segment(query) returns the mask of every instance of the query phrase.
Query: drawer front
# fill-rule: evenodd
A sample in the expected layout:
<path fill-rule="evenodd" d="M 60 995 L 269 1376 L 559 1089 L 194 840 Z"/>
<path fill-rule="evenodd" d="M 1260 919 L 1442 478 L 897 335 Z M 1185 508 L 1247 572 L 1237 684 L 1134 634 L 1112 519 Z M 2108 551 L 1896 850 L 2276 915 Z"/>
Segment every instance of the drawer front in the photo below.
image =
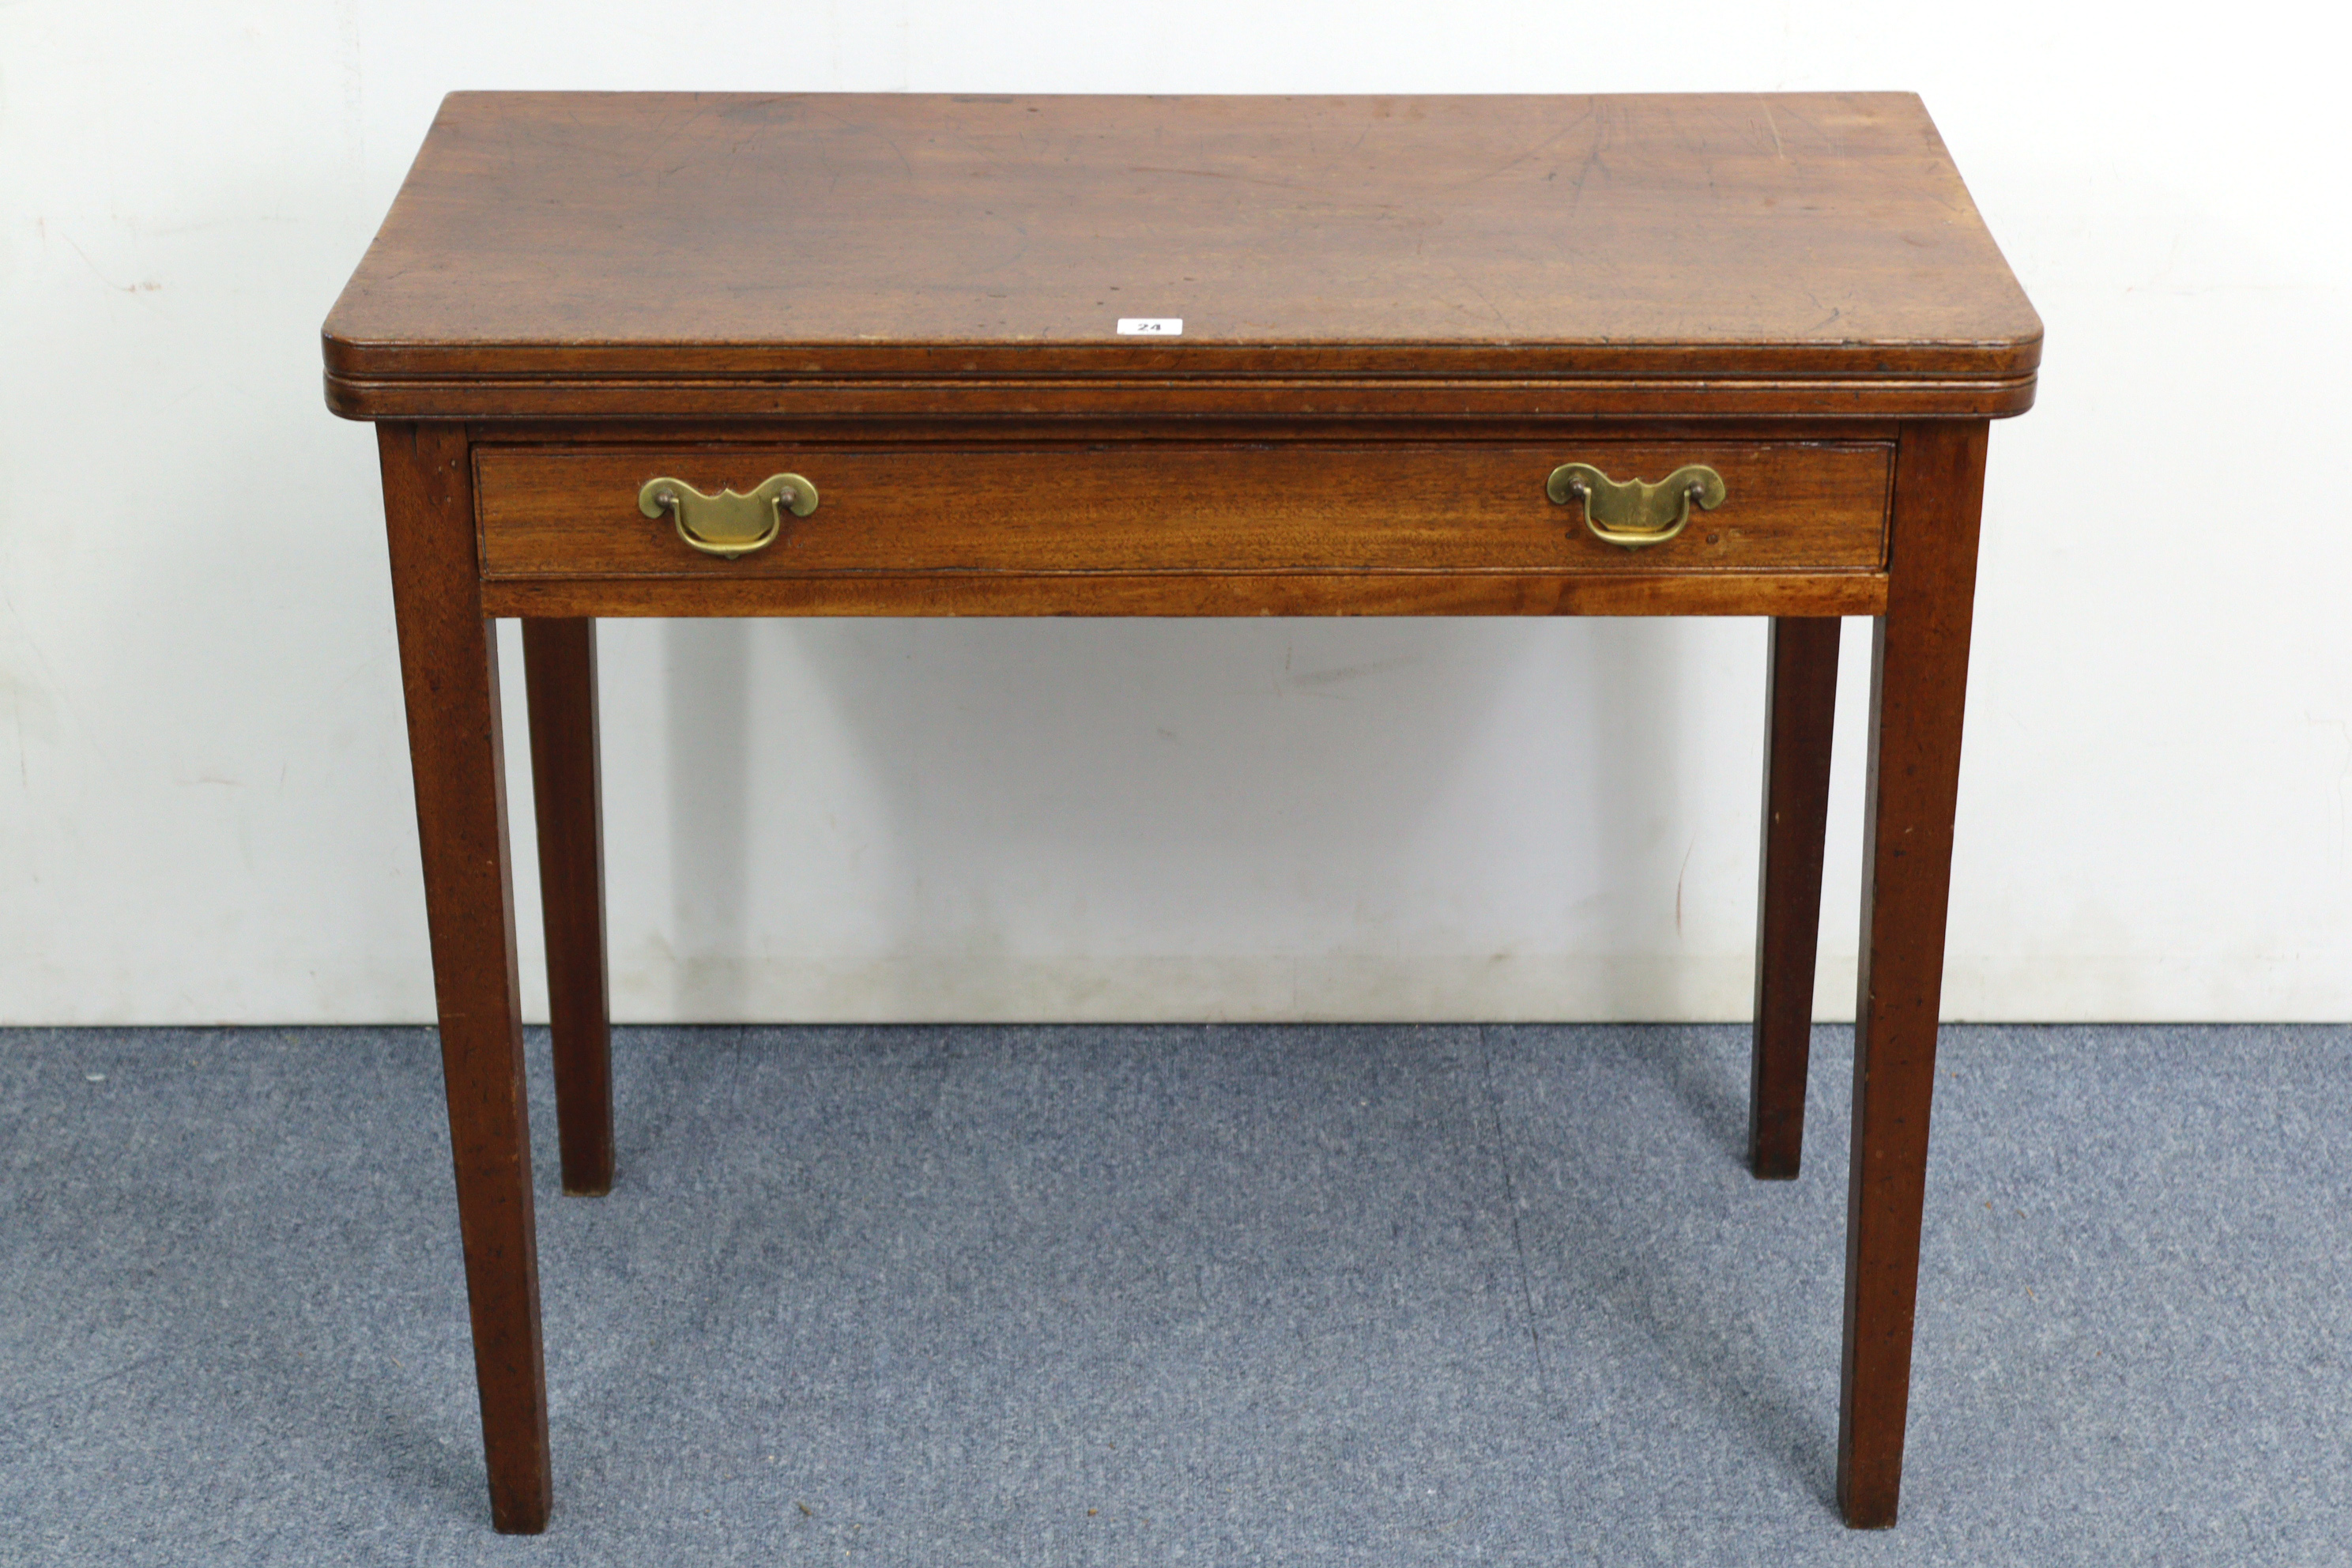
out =
<path fill-rule="evenodd" d="M 1552 444 L 1140 444 L 1107 447 L 719 446 L 478 447 L 475 452 L 484 576 L 494 579 L 868 576 L 971 574 L 1307 572 L 1667 574 L 1766 572 L 1874 572 L 1883 565 L 1893 447 L 1886 443 L 1564 440 Z M 1630 549 L 1593 536 L 1580 503 L 1553 504 L 1545 489 L 1553 468 L 1585 462 L 1614 479 L 1658 481 L 1685 464 L 1706 464 L 1722 477 L 1726 498 L 1668 542 Z M 690 548 L 667 516 L 648 519 L 638 509 L 639 488 L 659 476 L 709 492 L 748 491 L 780 472 L 804 476 L 818 490 L 818 507 L 804 518 L 786 513 L 773 544 L 730 561 Z"/>

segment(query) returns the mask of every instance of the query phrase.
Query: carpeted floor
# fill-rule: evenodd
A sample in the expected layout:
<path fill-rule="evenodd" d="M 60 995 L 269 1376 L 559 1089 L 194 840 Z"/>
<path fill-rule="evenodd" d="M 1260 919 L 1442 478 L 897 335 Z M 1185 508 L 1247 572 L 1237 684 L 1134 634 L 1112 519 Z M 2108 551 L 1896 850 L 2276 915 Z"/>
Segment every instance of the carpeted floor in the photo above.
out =
<path fill-rule="evenodd" d="M 1797 1184 L 1756 1184 L 1740 1169 L 1747 1043 L 1739 1027 L 627 1029 L 616 1042 L 621 1183 L 607 1200 L 556 1194 L 543 1040 L 535 1037 L 541 1238 L 557 1504 L 547 1537 L 501 1540 L 488 1531 L 435 1041 L 422 1030 L 14 1030 L 0 1044 L 0 1563 L 767 1564 L 846 1560 L 955 1568 L 1144 1563 L 2332 1563 L 2351 1561 L 2352 1029 L 1964 1027 L 1948 1030 L 1938 1090 L 1903 1522 L 1891 1533 L 1848 1533 L 1829 1504 L 1841 1291 L 1849 1032 L 1818 1030 L 1807 1171 Z"/>

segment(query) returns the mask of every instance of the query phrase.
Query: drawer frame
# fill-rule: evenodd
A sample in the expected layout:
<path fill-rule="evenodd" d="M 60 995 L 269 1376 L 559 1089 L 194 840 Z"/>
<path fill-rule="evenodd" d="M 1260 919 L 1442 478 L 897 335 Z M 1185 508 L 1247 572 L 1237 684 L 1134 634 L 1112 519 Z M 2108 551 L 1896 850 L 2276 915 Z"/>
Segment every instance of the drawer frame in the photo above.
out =
<path fill-rule="evenodd" d="M 876 425 L 859 421 L 734 424 L 481 423 L 467 430 L 484 610 L 520 617 L 841 615 L 1124 616 L 1698 614 L 1825 616 L 1878 615 L 1886 604 L 1885 552 L 1898 426 L 1887 422 L 1305 421 L 1284 423 L 1005 421 Z M 828 456 L 926 482 L 910 457 L 973 458 L 1001 479 L 1031 464 L 1074 505 L 1105 508 L 1104 474 L 1073 486 L 1069 466 L 1114 464 L 1126 452 L 1152 483 L 1117 523 L 1130 531 L 1160 514 L 1150 496 L 1194 463 L 1213 489 L 1223 468 L 1239 495 L 1264 489 L 1252 476 L 1284 475 L 1277 522 L 1293 542 L 1236 561 L 1231 510 L 1203 528 L 1197 555 L 1160 547 L 1141 565 L 1122 563 L 1116 542 L 1059 549 L 1051 538 L 1052 492 L 1013 508 L 1021 534 L 1003 562 L 987 561 L 989 517 L 939 531 L 952 551 L 847 561 L 791 542 L 815 538 L 859 498 L 827 481 Z M 1648 471 L 1716 457 L 1734 478 L 1769 454 L 1782 477 L 1832 466 L 1820 523 L 1784 505 L 1772 527 L 1817 538 L 1742 544 L 1736 529 L 1757 511 L 1709 514 L 1654 555 L 1592 540 L 1577 508 L 1550 505 L 1540 493 L 1550 466 L 1593 456 Z M 769 466 L 809 473 L 825 501 L 767 552 L 731 563 L 695 554 L 635 510 L 635 485 L 658 471 L 695 482 L 755 484 Z M 1439 505 L 1403 521 L 1374 516 L 1347 464 L 1416 463 L 1424 470 L 1496 468 L 1515 499 L 1483 498 L 1484 538 L 1502 544 L 1501 560 L 1481 558 L 1476 537 L 1447 542 Z M 606 543 L 512 492 L 530 479 L 584 490 L 627 543 Z M 1298 564 L 1297 542 L 1335 539 L 1354 528 L 1383 547 L 1371 559 Z M 1325 496 L 1300 479 L 1329 463 L 1339 479 Z M 1555 561 L 1528 548 L 1530 527 L 1559 544 Z M 920 546 L 926 526 L 901 529 Z M 1753 491 L 1735 481 L 1733 506 Z M 908 505 L 936 502 L 936 487 Z"/>

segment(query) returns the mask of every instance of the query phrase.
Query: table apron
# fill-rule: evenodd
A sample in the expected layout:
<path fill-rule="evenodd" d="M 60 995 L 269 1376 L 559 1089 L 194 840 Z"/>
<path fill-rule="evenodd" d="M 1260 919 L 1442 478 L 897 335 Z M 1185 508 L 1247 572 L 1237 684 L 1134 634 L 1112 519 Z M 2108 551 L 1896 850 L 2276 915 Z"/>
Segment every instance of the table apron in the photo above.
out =
<path fill-rule="evenodd" d="M 1434 442 L 1234 441 L 1008 445 L 826 442 L 594 442 L 474 446 L 478 564 L 488 605 L 528 615 L 783 615 L 1865 614 L 1884 604 L 1893 442 L 1570 435 L 1539 440 Z M 1574 485 L 1547 487 L 1556 468 Z"/>

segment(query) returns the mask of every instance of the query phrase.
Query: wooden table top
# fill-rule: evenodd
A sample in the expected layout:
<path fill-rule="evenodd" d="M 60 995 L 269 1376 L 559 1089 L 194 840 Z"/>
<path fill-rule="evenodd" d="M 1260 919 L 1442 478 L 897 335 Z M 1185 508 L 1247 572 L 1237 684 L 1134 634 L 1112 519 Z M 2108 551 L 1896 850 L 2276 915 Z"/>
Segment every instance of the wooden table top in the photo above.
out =
<path fill-rule="evenodd" d="M 1857 389 L 1852 413 L 1885 412 L 1907 390 L 1913 413 L 2014 414 L 2030 403 L 2042 326 L 1987 231 L 1921 102 L 1909 94 L 1333 98 L 453 93 L 449 96 L 385 222 L 324 326 L 331 405 L 354 417 L 480 415 L 500 384 L 602 384 L 578 409 L 657 411 L 664 386 L 782 385 L 814 378 L 1498 377 L 1699 384 L 1822 382 Z M 1120 318 L 1180 318 L 1181 337 L 1120 336 Z"/>

